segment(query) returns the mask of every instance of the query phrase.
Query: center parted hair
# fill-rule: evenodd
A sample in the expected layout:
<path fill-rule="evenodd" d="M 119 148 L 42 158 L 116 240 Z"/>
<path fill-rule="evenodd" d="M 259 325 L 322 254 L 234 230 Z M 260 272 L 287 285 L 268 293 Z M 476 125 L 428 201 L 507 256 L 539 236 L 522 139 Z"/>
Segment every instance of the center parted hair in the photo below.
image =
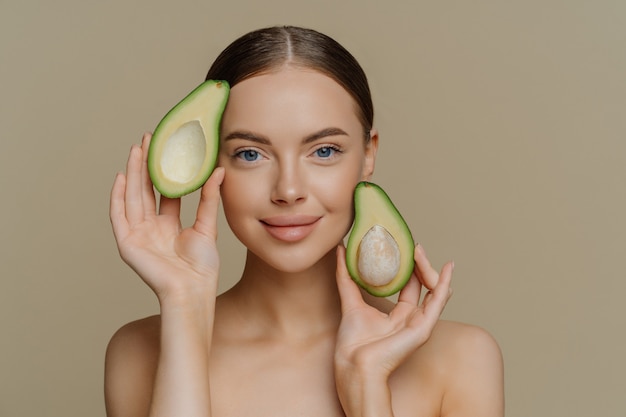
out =
<path fill-rule="evenodd" d="M 276 26 L 256 30 L 248 33 L 235 40 L 218 56 L 209 70 L 206 79 L 226 80 L 232 86 L 252 76 L 275 71 L 287 65 L 312 69 L 327 75 L 341 85 L 355 99 L 357 115 L 364 129 L 365 137 L 369 139 L 369 132 L 373 125 L 373 105 L 367 77 L 357 60 L 345 48 L 332 38 L 312 29 L 290 26 Z"/>

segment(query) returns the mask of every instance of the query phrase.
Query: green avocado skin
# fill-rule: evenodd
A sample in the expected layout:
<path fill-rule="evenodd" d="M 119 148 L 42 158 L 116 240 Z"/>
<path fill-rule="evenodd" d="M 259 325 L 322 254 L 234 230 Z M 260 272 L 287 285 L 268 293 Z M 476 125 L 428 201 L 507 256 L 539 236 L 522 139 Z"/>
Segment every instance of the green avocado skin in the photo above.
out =
<path fill-rule="evenodd" d="M 216 166 L 219 146 L 219 130 L 222 116 L 227 103 L 230 92 L 229 82 L 222 80 L 207 80 L 195 88 L 171 109 L 167 113 L 158 124 L 153 133 L 148 153 L 148 168 L 151 181 L 160 194 L 169 198 L 178 198 L 199 189 L 206 181 Z M 161 155 L 164 146 L 173 132 L 181 126 L 190 121 L 199 121 L 202 125 L 206 141 L 206 152 L 200 172 L 191 181 L 183 183 L 174 183 L 166 179 L 160 167 Z"/>
<path fill-rule="evenodd" d="M 388 297 L 398 292 L 405 286 L 414 270 L 414 239 L 406 222 L 385 191 L 379 186 L 370 182 L 362 181 L 354 189 L 354 209 L 355 213 L 354 222 L 348 240 L 346 248 L 346 264 L 349 274 L 356 283 L 370 294 L 379 297 Z M 370 285 L 361 278 L 358 267 L 359 246 L 364 235 L 375 225 L 383 226 L 392 236 L 400 248 L 400 270 L 390 283 L 378 287 Z"/>

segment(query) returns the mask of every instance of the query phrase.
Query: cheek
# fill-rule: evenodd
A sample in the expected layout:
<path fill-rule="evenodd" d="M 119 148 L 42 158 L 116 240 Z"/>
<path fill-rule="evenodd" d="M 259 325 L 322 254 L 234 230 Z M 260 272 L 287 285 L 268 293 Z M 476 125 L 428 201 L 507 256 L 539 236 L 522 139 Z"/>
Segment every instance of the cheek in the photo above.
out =
<path fill-rule="evenodd" d="M 259 195 L 261 189 L 262 188 L 250 181 L 250 179 L 241 178 L 237 175 L 227 171 L 221 187 L 221 198 L 226 218 L 230 226 L 234 231 L 242 226 L 241 221 L 243 215 L 250 212 L 252 207 L 254 207 L 254 201 L 258 201 Z"/>
<path fill-rule="evenodd" d="M 230 213 L 239 214 L 243 208 L 248 207 L 249 208 L 251 199 L 256 198 L 255 192 L 258 193 L 259 189 L 258 185 L 251 182 L 254 178 L 249 175 L 246 176 L 245 173 L 233 168 L 233 162 L 231 157 L 224 148 L 222 144 L 218 158 L 218 165 L 225 168 L 225 174 L 223 182 L 220 189 L 222 203 L 227 217 Z"/>
<path fill-rule="evenodd" d="M 360 174 L 351 169 L 350 171 L 345 171 L 319 181 L 316 185 L 317 190 L 319 191 L 320 199 L 327 212 L 340 217 L 339 221 L 351 224 L 354 212 L 353 207 L 353 195 L 356 184 L 361 180 Z"/>
<path fill-rule="evenodd" d="M 345 213 L 349 214 L 351 210 L 353 202 L 353 192 L 355 183 L 346 181 L 345 183 L 341 184 L 336 183 L 333 187 L 325 187 L 324 198 L 326 206 L 330 212 Z"/>

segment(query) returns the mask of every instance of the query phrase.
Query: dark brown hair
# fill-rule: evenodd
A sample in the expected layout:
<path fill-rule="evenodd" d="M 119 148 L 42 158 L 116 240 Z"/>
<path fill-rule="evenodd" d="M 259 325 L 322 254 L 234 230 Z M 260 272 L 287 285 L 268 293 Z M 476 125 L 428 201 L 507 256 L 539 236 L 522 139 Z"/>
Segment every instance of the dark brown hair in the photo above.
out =
<path fill-rule="evenodd" d="M 373 106 L 367 78 L 362 68 L 354 57 L 342 46 L 332 38 L 312 29 L 290 26 L 275 26 L 256 30 L 248 33 L 235 40 L 218 56 L 209 70 L 206 79 L 225 80 L 232 86 L 250 77 L 275 70 L 286 64 L 304 67 L 319 71 L 335 80 L 352 96 L 356 103 L 357 113 L 367 139 L 373 124 Z"/>

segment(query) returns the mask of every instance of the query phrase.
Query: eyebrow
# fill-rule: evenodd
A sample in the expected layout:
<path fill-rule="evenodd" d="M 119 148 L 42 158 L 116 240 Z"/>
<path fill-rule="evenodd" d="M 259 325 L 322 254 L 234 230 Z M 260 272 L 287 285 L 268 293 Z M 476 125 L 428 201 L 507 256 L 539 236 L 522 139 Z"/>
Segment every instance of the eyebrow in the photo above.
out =
<path fill-rule="evenodd" d="M 267 137 L 248 131 L 234 131 L 224 137 L 224 141 L 227 141 L 235 139 L 242 139 L 266 145 L 271 145 L 271 141 Z M 303 139 L 302 143 L 305 144 L 327 137 L 334 136 L 349 135 L 344 130 L 334 127 L 329 127 L 313 133 L 307 136 Z"/>
<path fill-rule="evenodd" d="M 266 137 L 247 131 L 235 131 L 230 133 L 224 137 L 224 141 L 227 141 L 235 139 L 242 139 L 258 143 L 263 144 L 269 145 L 271 142 Z"/>
<path fill-rule="evenodd" d="M 330 127 L 321 130 L 310 135 L 306 137 L 303 141 L 304 144 L 309 143 L 326 137 L 335 136 L 342 136 L 340 135 L 349 136 L 346 132 L 339 128 L 334 127 Z"/>

